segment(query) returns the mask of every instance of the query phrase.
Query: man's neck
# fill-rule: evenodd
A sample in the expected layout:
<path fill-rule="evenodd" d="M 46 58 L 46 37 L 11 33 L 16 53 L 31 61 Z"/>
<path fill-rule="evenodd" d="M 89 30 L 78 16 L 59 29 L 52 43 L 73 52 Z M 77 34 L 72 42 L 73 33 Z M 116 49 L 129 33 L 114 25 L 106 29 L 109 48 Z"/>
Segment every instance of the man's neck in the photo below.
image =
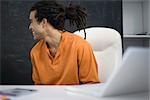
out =
<path fill-rule="evenodd" d="M 45 36 L 45 40 L 49 48 L 53 48 L 57 49 L 59 46 L 61 39 L 61 32 L 57 30 L 55 30 L 51 32 L 50 35 L 49 34 L 46 38 Z"/>

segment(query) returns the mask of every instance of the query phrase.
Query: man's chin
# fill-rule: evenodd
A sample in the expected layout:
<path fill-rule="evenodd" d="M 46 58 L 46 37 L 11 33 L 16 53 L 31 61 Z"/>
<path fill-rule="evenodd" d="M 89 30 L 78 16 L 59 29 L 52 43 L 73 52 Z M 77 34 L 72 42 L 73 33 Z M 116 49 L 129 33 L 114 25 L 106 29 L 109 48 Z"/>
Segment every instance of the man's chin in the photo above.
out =
<path fill-rule="evenodd" d="M 35 40 L 41 40 L 39 38 L 35 37 L 32 38 Z"/>
<path fill-rule="evenodd" d="M 44 38 L 39 38 L 34 36 L 33 38 L 34 40 L 38 40 L 38 41 Z"/>

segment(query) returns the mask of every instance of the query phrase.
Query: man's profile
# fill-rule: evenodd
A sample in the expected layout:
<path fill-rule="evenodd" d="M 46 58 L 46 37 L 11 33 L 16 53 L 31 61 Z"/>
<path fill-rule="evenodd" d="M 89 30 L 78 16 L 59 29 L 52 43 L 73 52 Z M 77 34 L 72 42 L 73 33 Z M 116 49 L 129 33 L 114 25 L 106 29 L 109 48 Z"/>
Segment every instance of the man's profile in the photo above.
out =
<path fill-rule="evenodd" d="M 38 40 L 38 42 L 32 49 L 30 53 L 31 57 L 32 67 L 32 78 L 35 84 L 58 85 L 74 85 L 92 83 L 97 83 L 99 82 L 98 75 L 98 69 L 95 57 L 94 56 L 92 49 L 88 42 L 80 37 L 69 32 L 65 31 L 64 24 L 66 20 L 69 20 L 71 25 L 76 24 L 76 25 L 78 29 L 85 28 L 86 18 L 86 14 L 83 9 L 79 6 L 77 6 L 69 5 L 68 7 L 64 7 L 53 0 L 48 0 L 50 1 L 40 1 L 34 4 L 31 9 L 30 12 L 30 17 L 29 15 L 30 23 L 29 28 L 31 31 L 34 37 L 34 39 Z"/>

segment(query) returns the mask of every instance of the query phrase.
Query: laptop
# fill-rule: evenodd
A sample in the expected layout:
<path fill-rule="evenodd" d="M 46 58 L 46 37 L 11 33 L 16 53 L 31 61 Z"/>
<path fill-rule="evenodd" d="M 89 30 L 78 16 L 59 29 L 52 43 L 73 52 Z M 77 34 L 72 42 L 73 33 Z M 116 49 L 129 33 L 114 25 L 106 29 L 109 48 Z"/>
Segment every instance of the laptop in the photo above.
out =
<path fill-rule="evenodd" d="M 123 59 L 123 61 L 120 67 L 114 71 L 109 79 L 106 83 L 95 84 L 83 85 L 75 86 L 71 86 L 67 87 L 66 91 L 71 92 L 78 93 L 87 95 L 104 97 L 108 96 L 112 96 L 119 95 L 128 94 L 138 92 L 148 92 L 148 73 L 149 67 L 148 69 L 149 57 L 149 51 L 150 49 L 146 48 L 137 48 L 131 47 L 133 48 L 128 48 L 124 54 Z"/>

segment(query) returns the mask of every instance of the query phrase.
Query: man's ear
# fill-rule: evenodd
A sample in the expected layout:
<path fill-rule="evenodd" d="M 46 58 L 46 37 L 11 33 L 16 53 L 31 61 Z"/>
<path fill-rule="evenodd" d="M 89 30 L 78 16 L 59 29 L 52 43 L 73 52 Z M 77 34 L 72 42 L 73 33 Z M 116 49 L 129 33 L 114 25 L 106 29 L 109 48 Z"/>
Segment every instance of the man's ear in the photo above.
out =
<path fill-rule="evenodd" d="M 42 21 L 42 26 L 43 28 L 47 26 L 47 22 L 48 23 L 46 18 L 45 17 Z"/>

